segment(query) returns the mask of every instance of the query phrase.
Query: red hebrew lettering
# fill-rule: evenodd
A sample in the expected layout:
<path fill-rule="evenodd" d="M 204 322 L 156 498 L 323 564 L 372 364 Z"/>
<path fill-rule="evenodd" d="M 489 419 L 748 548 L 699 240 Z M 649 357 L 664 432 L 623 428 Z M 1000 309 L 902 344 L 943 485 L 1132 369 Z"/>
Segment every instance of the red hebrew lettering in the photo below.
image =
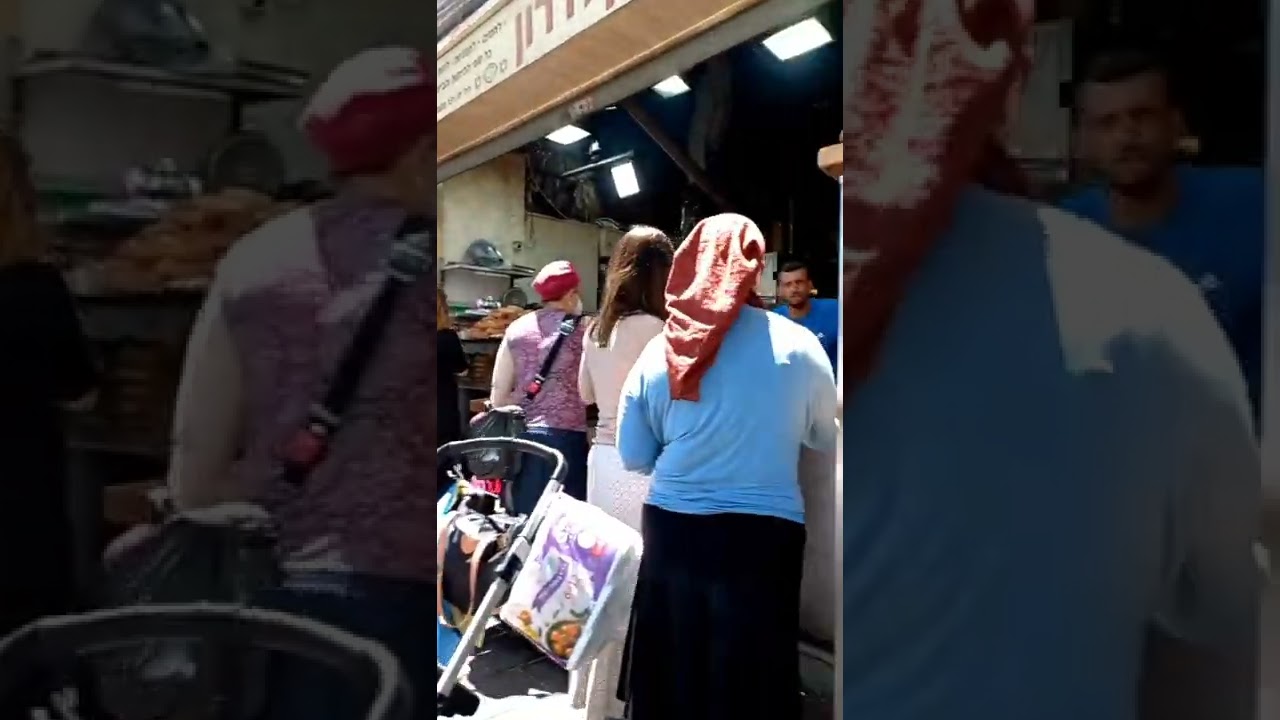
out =
<path fill-rule="evenodd" d="M 565 0 L 566 19 L 571 19 L 574 17 L 576 10 L 576 0 Z"/>
<path fill-rule="evenodd" d="M 524 9 L 523 17 L 517 16 L 513 25 L 516 35 L 516 68 L 522 67 L 525 61 L 524 51 L 532 44 L 533 24 L 532 5 Z"/>
<path fill-rule="evenodd" d="M 552 33 L 554 26 L 553 0 L 535 0 L 534 6 L 540 8 L 544 11 L 545 24 L 545 28 L 544 32 L 548 34 Z"/>

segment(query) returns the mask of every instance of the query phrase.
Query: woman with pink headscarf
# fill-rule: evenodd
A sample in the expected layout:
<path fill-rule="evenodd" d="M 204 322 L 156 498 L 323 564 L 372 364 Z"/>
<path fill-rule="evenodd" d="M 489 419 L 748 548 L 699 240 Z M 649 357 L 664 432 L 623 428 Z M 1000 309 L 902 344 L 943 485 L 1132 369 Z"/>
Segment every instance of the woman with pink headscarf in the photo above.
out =
<path fill-rule="evenodd" d="M 177 506 L 187 510 L 226 500 L 251 499 L 267 506 L 280 524 L 280 559 L 286 575 L 282 586 L 261 600 L 268 606 L 315 619 L 379 641 L 397 654 L 420 699 L 430 697 L 434 623 L 430 609 L 435 599 L 434 483 L 436 412 L 434 281 L 430 275 L 402 296 L 326 454 L 296 489 L 279 480 L 287 443 L 303 425 L 382 280 L 382 266 L 398 229 L 412 216 L 431 219 L 435 212 L 435 88 L 432 62 L 410 49 L 386 48 L 362 52 L 338 67 L 320 87 L 303 115 L 303 130 L 329 161 L 339 187 L 335 197 L 281 217 L 239 241 L 221 263 L 190 339 L 177 405 L 170 484 Z M 356 717 L 360 698 L 318 668 L 282 664 L 272 669 L 271 717 L 290 720 Z M 422 701 L 417 717 L 434 715 Z"/>
<path fill-rule="evenodd" d="M 507 328 L 496 355 L 492 374 L 490 402 L 496 407 L 519 405 L 524 410 L 528 429 L 523 438 L 557 449 L 564 455 L 567 465 L 564 487 L 566 494 L 585 501 L 588 448 L 586 407 L 578 392 L 577 377 L 582 355 L 586 325 L 582 318 L 584 308 L 578 271 L 569 261 L 558 260 L 547 264 L 535 276 L 532 287 L 542 300 L 543 307 L 516 320 Z M 520 514 L 531 513 L 549 480 L 553 468 L 540 458 L 525 455 L 512 489 L 515 511 Z M 543 377 L 543 369 L 549 358 L 551 363 Z"/>

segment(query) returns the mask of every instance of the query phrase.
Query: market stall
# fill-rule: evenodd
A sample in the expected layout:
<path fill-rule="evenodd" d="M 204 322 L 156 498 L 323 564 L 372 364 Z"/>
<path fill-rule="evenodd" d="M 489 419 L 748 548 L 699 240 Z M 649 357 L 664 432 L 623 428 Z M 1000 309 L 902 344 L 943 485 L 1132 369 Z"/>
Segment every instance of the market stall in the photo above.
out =
<path fill-rule="evenodd" d="M 438 46 L 440 200 L 441 265 L 456 264 L 473 241 L 484 238 L 497 246 L 505 262 L 533 266 L 582 249 L 578 269 L 603 267 L 621 230 L 633 224 L 655 225 L 679 239 L 687 220 L 719 211 L 741 212 L 755 219 L 768 238 L 771 260 L 804 258 L 811 263 L 824 297 L 835 296 L 839 229 L 830 209 L 839 196 L 830 178 L 814 168 L 814 153 L 840 131 L 839 110 L 831 101 L 840 87 L 838 4 L 804 0 L 773 0 L 724 6 L 715 23 L 692 25 L 670 45 L 650 40 L 644 52 L 612 59 L 610 46 L 625 47 L 618 33 L 637 37 L 659 26 L 639 24 L 624 29 L 622 20 L 653 14 L 656 0 L 633 0 L 592 6 L 599 18 L 578 17 L 559 44 L 543 48 L 519 70 L 525 102 L 518 113 L 503 107 L 505 93 L 515 91 L 510 77 L 499 74 L 479 91 L 445 97 L 461 78 L 455 56 L 480 57 L 486 46 L 503 41 L 506 12 L 501 3 L 486 6 Z M 806 494 L 814 510 L 806 572 L 803 625 L 811 641 L 803 652 L 828 668 L 813 675 L 829 675 L 834 634 L 834 593 L 838 576 L 833 554 L 836 519 L 832 513 L 832 456 L 807 453 L 803 469 Z M 477 313 L 477 301 L 498 293 L 498 278 L 481 293 L 473 276 L 452 269 L 441 276 L 466 343 L 477 350 L 462 394 L 477 403 L 487 391 L 491 340 L 467 341 L 467 315 Z M 638 183 L 630 189 L 618 185 L 615 169 L 630 164 Z M 570 66 L 591 70 L 580 77 L 551 70 Z M 704 7 L 695 1 L 662 22 Z M 726 107 L 722 115 L 704 112 L 707 101 Z M 488 126 L 479 123 L 479 109 L 486 110 Z M 825 160 L 821 171 L 839 175 Z M 535 30 L 544 18 L 534 9 Z M 696 194 L 697 208 L 684 202 Z M 763 148 L 758 137 L 773 138 Z"/>
<path fill-rule="evenodd" d="M 664 0 L 577 0 L 563 3 L 515 0 L 487 4 L 442 41 L 437 50 L 439 143 L 438 155 L 442 162 L 503 135 L 621 73 L 660 55 L 761 2 L 757 0 L 694 0 L 675 3 Z"/>
<path fill-rule="evenodd" d="M 523 146 L 589 113 L 604 109 L 698 63 L 827 4 L 825 0 L 693 0 L 687 3 L 662 0 L 578 0 L 564 4 L 535 0 L 490 0 L 460 22 L 437 44 L 438 130 L 438 178 L 441 182 Z"/>
<path fill-rule="evenodd" d="M 246 127 L 245 112 L 260 103 L 298 100 L 310 81 L 306 71 L 227 58 L 201 65 L 163 42 L 151 46 L 150 60 L 134 38 L 101 9 L 95 27 L 110 42 L 99 47 L 67 30 L 66 43 L 47 45 L 32 28 L 55 29 L 43 9 L 26 6 L 16 18 L 0 13 L 0 34 L 6 45 L 0 64 L 0 115 L 31 156 L 41 222 L 52 241 L 53 260 L 62 268 L 104 378 L 93 410 L 69 417 L 69 486 L 79 587 L 87 601 L 95 596 L 103 546 L 115 521 L 134 518 L 144 489 L 163 481 L 167 469 L 172 408 L 188 334 L 218 260 L 236 239 L 293 206 L 273 197 L 285 184 L 284 158 L 265 136 Z M 76 10 L 91 15 L 93 6 Z"/>

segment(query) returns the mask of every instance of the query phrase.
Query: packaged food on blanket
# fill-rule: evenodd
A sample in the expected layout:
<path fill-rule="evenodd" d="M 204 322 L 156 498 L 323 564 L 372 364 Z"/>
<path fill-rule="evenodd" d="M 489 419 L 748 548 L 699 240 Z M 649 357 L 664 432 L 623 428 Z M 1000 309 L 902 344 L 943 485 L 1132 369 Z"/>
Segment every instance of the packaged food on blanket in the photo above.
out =
<path fill-rule="evenodd" d="M 556 497 L 537 533 L 529 555 L 499 614 L 502 620 L 529 639 L 550 658 L 569 670 L 579 669 L 597 657 L 605 646 L 624 637 L 643 545 L 638 532 L 596 507 L 561 494 Z"/>

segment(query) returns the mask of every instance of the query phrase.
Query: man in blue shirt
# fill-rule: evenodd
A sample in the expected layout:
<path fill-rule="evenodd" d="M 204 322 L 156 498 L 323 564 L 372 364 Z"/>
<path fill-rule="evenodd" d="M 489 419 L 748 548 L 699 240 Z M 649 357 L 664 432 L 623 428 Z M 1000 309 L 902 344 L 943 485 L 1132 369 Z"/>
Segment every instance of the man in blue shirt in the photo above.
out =
<path fill-rule="evenodd" d="M 837 365 L 836 358 L 839 330 L 839 304 L 837 300 L 813 298 L 814 288 L 808 268 L 803 262 L 793 261 L 784 264 L 779 273 L 778 282 L 778 294 L 783 303 L 775 308 L 775 312 L 785 316 L 807 328 L 817 336 L 834 369 Z"/>
<path fill-rule="evenodd" d="M 1187 132 L 1182 116 L 1171 96 L 1169 72 L 1155 57 L 1132 51 L 1101 56 L 1092 65 L 1078 93 L 1079 138 L 1083 157 L 1103 180 L 1064 201 L 1063 207 L 1100 225 L 1168 260 L 1198 286 L 1235 350 L 1248 383 L 1255 416 L 1258 410 L 1261 377 L 1265 191 L 1263 173 L 1257 168 L 1204 168 L 1177 164 L 1177 145 Z"/>

